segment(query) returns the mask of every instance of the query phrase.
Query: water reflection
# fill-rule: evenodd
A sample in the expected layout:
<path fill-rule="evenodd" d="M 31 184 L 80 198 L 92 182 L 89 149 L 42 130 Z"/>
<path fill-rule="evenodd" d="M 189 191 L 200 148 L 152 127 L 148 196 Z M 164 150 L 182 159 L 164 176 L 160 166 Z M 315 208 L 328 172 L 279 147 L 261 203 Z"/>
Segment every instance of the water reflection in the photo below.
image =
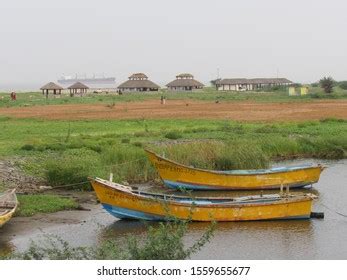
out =
<path fill-rule="evenodd" d="M 252 254 L 252 258 L 273 258 L 278 254 L 278 258 L 292 258 L 294 254 L 300 254 L 305 255 L 305 251 L 310 252 L 315 243 L 315 237 L 313 224 L 311 220 L 296 220 L 292 221 L 270 221 L 238 222 L 234 223 L 222 222 L 218 223 L 212 241 L 194 258 L 213 259 L 228 259 L 233 258 L 238 259 L 249 258 Z M 124 221 L 120 220 L 104 228 L 100 234 L 100 241 L 110 239 L 122 242 L 129 236 L 141 239 L 145 237 L 147 226 L 157 227 L 159 223 L 147 223 L 139 221 Z M 185 237 L 185 243 L 189 246 L 199 239 L 208 228 L 209 223 L 195 222 L 189 225 L 188 231 Z"/>

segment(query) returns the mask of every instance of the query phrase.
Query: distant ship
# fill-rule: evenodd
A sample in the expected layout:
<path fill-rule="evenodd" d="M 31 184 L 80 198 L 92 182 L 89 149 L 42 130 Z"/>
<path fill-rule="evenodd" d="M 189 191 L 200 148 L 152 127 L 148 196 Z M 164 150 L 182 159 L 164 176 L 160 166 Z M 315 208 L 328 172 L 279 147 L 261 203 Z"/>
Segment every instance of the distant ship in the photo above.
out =
<path fill-rule="evenodd" d="M 64 85 L 68 84 L 70 85 L 76 82 L 79 82 L 87 84 L 115 84 L 116 79 L 114 78 L 116 77 L 97 77 L 93 76 L 92 78 L 87 78 L 86 76 L 82 77 L 78 77 L 77 74 L 75 77 L 69 76 L 65 76 L 61 77 L 58 81 L 58 83 Z"/>

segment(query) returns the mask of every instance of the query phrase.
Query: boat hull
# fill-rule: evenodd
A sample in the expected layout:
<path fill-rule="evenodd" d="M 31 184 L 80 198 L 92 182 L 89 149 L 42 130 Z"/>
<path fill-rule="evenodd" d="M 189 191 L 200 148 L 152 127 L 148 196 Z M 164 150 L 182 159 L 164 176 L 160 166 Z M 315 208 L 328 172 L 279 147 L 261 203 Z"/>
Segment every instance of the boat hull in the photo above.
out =
<path fill-rule="evenodd" d="M 177 189 L 182 188 L 192 190 L 253 190 L 278 189 L 282 186 L 292 188 L 297 188 L 302 187 L 316 183 L 319 179 L 321 173 L 324 168 L 321 166 L 311 166 L 273 169 L 266 173 L 264 171 L 259 173 L 246 171 L 242 174 L 236 174 L 237 172 L 218 171 L 198 169 L 191 167 L 179 164 L 175 162 L 161 157 L 150 151 L 146 151 L 150 160 L 157 170 L 162 180 L 167 187 Z"/>
<path fill-rule="evenodd" d="M 13 216 L 17 208 L 17 204 L 18 204 L 17 198 L 15 194 L 15 190 L 11 190 L 0 197 L 0 228 L 6 224 Z M 10 208 L 12 209 L 8 209 L 4 210 L 1 206 L 2 206 L 8 202 L 9 200 L 13 205 L 14 206 Z"/>
<path fill-rule="evenodd" d="M 312 203 L 312 198 L 308 197 L 294 197 L 271 202 L 260 201 L 252 203 L 242 203 L 231 205 L 222 204 L 204 205 L 182 203 L 175 201 L 144 197 L 140 195 L 129 192 L 123 191 L 113 187 L 108 183 L 92 179 L 91 183 L 97 195 L 103 206 L 109 213 L 118 218 L 123 219 L 135 219 L 155 221 L 167 220 L 172 218 L 184 220 L 202 221 L 245 221 L 266 220 L 289 219 L 306 219 L 310 218 Z"/>
<path fill-rule="evenodd" d="M 12 210 L 8 213 L 2 216 L 0 216 L 0 228 L 6 224 L 13 216 L 15 212 L 15 209 Z"/>

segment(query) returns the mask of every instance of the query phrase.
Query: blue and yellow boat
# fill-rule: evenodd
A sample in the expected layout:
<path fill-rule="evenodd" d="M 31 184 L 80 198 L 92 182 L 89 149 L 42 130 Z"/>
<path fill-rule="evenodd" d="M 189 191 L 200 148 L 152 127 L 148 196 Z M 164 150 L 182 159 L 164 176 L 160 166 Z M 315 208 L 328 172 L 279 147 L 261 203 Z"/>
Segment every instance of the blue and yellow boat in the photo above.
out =
<path fill-rule="evenodd" d="M 147 150 L 146 151 L 150 160 L 157 170 L 161 178 L 166 186 L 177 189 L 182 188 L 192 190 L 251 190 L 274 189 L 278 189 L 282 186 L 292 188 L 303 187 L 318 182 L 320 175 L 324 168 L 322 165 L 308 165 L 289 167 L 279 167 L 270 169 L 254 170 L 242 170 L 220 171 L 200 169 L 184 165 L 162 157 L 151 151 Z"/>
<path fill-rule="evenodd" d="M 183 220 L 202 221 L 246 221 L 263 220 L 286 219 L 306 219 L 310 218 L 312 203 L 315 196 L 311 194 L 297 194 L 293 195 L 288 193 L 284 194 L 250 196 L 234 198 L 197 198 L 164 194 L 158 194 L 136 191 L 129 187 L 101 179 L 96 178 L 90 180 L 98 198 L 106 210 L 115 217 L 122 219 L 135 219 L 157 221 L 165 220 L 174 218 Z"/>

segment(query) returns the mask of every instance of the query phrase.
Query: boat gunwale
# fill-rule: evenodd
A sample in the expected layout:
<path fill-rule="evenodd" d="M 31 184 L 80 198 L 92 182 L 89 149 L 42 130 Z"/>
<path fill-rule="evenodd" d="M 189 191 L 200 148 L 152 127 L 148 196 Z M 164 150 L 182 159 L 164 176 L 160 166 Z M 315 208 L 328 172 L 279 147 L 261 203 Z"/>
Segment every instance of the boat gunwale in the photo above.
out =
<path fill-rule="evenodd" d="M 14 205 L 10 207 L 2 208 L 7 210 L 5 210 L 1 212 L 0 210 L 0 218 L 3 218 L 3 222 L 4 223 L 0 224 L 0 228 L 6 223 L 7 223 L 14 214 L 17 209 L 18 205 L 18 201 L 15 191 L 16 193 L 16 189 L 11 189 L 13 190 L 8 190 L 1 194 L 0 197 L 0 201 L 5 201 L 6 196 L 7 197 L 10 197 L 11 203 L 15 204 Z M 0 208 L 1 210 L 1 206 Z"/>
<path fill-rule="evenodd" d="M 214 170 L 198 168 L 193 167 L 182 164 L 177 162 L 173 160 L 167 159 L 161 156 L 154 152 L 147 149 L 143 149 L 149 154 L 153 155 L 157 158 L 163 161 L 165 161 L 177 166 L 186 168 L 187 169 L 216 175 L 235 176 L 250 176 L 269 175 L 276 174 L 276 175 L 284 173 L 294 172 L 302 170 L 314 169 L 318 169 L 319 168 L 322 172 L 326 167 L 324 166 L 319 164 L 315 165 L 311 164 L 310 166 L 304 166 L 297 169 L 289 169 L 284 171 L 282 170 L 278 170 L 270 171 L 273 169 L 264 169 L 262 170 L 267 170 L 270 172 L 260 173 L 251 173 L 247 174 L 227 173 L 229 171 L 249 171 L 247 170 L 225 170 L 227 171 L 219 170 Z M 248 169 L 251 170 L 258 170 L 256 169 Z M 295 166 L 291 167 L 294 168 Z"/>
<path fill-rule="evenodd" d="M 89 178 L 89 180 L 96 182 L 109 189 L 113 191 L 117 191 L 131 196 L 136 197 L 142 200 L 153 202 L 166 203 L 177 206 L 189 207 L 210 208 L 225 208 L 225 207 L 229 208 L 252 207 L 272 205 L 278 205 L 292 203 L 303 202 L 308 201 L 312 201 L 313 197 L 308 196 L 304 195 L 302 196 L 296 195 L 298 196 L 288 196 L 280 197 L 279 200 L 270 202 L 268 201 L 255 203 L 249 202 L 249 203 L 241 201 L 237 202 L 234 204 L 229 203 L 217 204 L 194 204 L 182 203 L 175 200 L 156 199 L 156 198 L 146 196 L 133 192 L 133 190 L 129 191 L 122 190 L 123 185 L 107 181 L 103 179 L 97 178 Z M 112 183 L 117 185 L 121 187 L 112 186 L 106 183 Z M 125 190 L 128 187 L 124 186 Z"/>

